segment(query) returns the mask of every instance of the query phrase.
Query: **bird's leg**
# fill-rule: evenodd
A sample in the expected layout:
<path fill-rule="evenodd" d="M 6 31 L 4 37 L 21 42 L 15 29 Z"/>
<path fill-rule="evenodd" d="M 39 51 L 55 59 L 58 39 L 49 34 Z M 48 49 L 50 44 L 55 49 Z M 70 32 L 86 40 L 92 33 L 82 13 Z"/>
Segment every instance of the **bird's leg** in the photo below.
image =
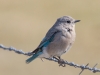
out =
<path fill-rule="evenodd" d="M 58 57 L 52 57 L 58 60 L 59 67 L 60 66 L 65 67 L 66 65 L 64 62 L 63 58 L 62 60 L 60 56 L 56 56 Z"/>
<path fill-rule="evenodd" d="M 63 58 L 62 60 L 60 56 L 56 56 L 59 58 L 58 62 L 59 66 L 65 67 L 66 65 L 64 62 Z"/>
<path fill-rule="evenodd" d="M 42 58 L 41 57 L 42 62 L 44 62 Z"/>

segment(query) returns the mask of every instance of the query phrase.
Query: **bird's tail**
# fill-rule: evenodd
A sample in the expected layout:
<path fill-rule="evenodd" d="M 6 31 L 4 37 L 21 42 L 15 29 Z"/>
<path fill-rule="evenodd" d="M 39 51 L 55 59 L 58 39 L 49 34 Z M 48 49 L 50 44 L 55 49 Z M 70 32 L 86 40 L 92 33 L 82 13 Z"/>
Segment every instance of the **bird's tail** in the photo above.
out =
<path fill-rule="evenodd" d="M 41 52 L 37 52 L 37 53 L 32 55 L 31 57 L 26 60 L 26 62 L 27 64 L 34 60 L 36 58 L 43 53 Z"/>

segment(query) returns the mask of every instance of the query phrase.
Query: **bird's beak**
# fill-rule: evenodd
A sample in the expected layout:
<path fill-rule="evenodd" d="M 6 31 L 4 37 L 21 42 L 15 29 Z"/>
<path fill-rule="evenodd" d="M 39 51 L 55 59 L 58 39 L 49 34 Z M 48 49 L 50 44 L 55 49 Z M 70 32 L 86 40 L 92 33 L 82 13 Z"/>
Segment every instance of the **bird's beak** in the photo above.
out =
<path fill-rule="evenodd" d="M 74 23 L 80 22 L 80 20 L 75 20 Z"/>

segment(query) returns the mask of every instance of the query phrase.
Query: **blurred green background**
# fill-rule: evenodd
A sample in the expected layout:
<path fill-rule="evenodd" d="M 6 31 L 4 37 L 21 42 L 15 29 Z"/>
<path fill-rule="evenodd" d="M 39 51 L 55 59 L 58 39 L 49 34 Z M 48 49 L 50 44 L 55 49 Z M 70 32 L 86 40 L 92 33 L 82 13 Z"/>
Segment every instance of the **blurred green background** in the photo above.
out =
<path fill-rule="evenodd" d="M 66 54 L 61 57 L 64 59 L 74 62 L 78 64 L 85 64 L 90 63 L 89 67 L 90 66 L 93 67 L 95 63 L 100 63 L 100 0 L 0 0 L 0 44 L 2 44 L 8 47 L 11 46 L 15 47 L 17 49 L 21 49 L 26 52 L 34 50 L 38 45 L 42 39 L 45 35 L 49 28 L 55 23 L 56 19 L 60 17 L 65 15 L 69 15 L 76 19 L 80 19 L 82 21 L 81 22 L 76 24 L 76 31 L 77 35 L 76 40 L 73 46 L 70 51 Z M 39 58 L 35 60 L 31 63 L 26 65 L 25 60 L 30 57 L 22 55 L 19 55 L 13 52 L 5 51 L 1 49 L 0 50 L 0 75 L 78 75 L 81 70 L 82 69 L 76 69 L 76 68 L 69 66 L 64 67 L 66 68 L 60 67 L 59 67 L 57 63 L 50 61 L 46 60 L 45 59 L 43 63 Z M 80 75 L 100 75 L 100 73 L 97 73 L 95 74 L 87 70 L 86 70 Z M 100 64 L 96 67 L 99 68 L 100 68 Z"/>

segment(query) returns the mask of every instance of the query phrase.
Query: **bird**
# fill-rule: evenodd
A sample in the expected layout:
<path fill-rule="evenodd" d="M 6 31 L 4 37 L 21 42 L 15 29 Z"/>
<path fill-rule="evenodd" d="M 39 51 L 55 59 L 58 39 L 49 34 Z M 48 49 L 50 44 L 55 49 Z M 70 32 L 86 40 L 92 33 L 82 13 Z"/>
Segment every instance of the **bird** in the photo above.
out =
<path fill-rule="evenodd" d="M 26 63 L 30 63 L 32 61 L 37 58 L 42 58 L 40 59 L 45 58 L 56 58 L 60 60 L 61 60 L 61 55 L 62 55 L 67 52 L 68 52 L 68 51 L 72 46 L 73 42 L 74 43 L 76 36 L 75 27 L 75 23 L 80 22 L 80 20 L 76 20 L 70 16 L 63 16 L 59 18 L 58 18 L 54 25 L 50 28 L 43 39 L 40 43 L 38 47 L 33 51 L 31 52 L 32 54 L 32 56 L 26 60 Z"/>

